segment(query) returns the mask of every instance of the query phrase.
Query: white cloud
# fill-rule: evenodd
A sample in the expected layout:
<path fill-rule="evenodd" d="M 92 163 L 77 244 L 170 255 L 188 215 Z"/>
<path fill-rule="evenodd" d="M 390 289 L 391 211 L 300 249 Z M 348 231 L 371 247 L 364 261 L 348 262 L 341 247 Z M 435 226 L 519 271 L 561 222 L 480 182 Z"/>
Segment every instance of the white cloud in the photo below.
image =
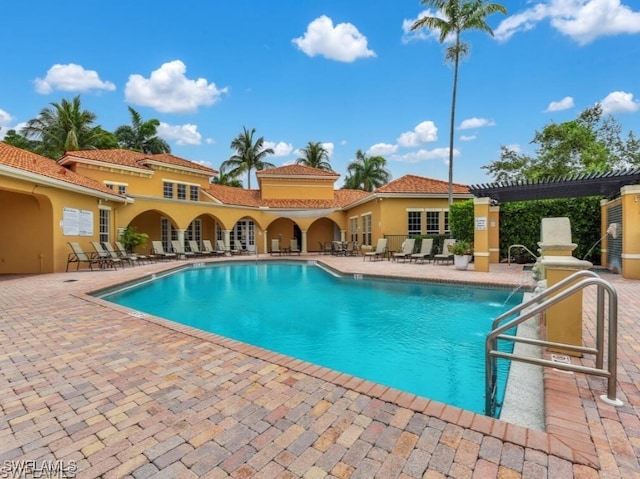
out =
<path fill-rule="evenodd" d="M 82 66 L 70 63 L 65 65 L 59 64 L 54 65 L 48 70 L 44 79 L 36 78 L 34 82 L 37 93 L 46 94 L 50 93 L 54 90 L 67 91 L 76 91 L 85 92 L 94 89 L 112 91 L 116 89 L 115 85 L 110 82 L 100 80 L 98 73 L 93 70 L 85 70 Z"/>
<path fill-rule="evenodd" d="M 423 121 L 415 127 L 413 131 L 405 132 L 401 134 L 397 141 L 400 146 L 407 147 L 414 147 L 437 140 L 437 132 L 438 130 L 433 121 Z"/>
<path fill-rule="evenodd" d="M 476 139 L 477 139 L 477 135 L 461 135 L 460 138 L 461 141 L 472 141 Z"/>
<path fill-rule="evenodd" d="M 569 109 L 574 107 L 574 98 L 568 96 L 558 101 L 554 101 L 550 102 L 550 103 L 545 111 L 548 112 L 561 111 Z"/>
<path fill-rule="evenodd" d="M 5 127 L 9 125 L 12 120 L 13 119 L 11 115 L 5 111 L 1 109 L 0 110 L 0 127 Z"/>
<path fill-rule="evenodd" d="M 404 163 L 408 163 L 412 164 L 430 160 L 438 159 L 442 160 L 448 165 L 449 152 L 449 148 L 436 148 L 432 150 L 419 149 L 420 150 L 402 155 L 395 155 L 391 157 L 392 160 Z M 454 148 L 454 157 L 459 156 L 460 152 Z"/>
<path fill-rule="evenodd" d="M 604 114 L 625 113 L 634 112 L 640 110 L 640 101 L 633 101 L 633 94 L 621 91 L 616 91 L 608 94 L 604 99 L 599 102 L 602 108 Z"/>
<path fill-rule="evenodd" d="M 302 51 L 310 57 L 320 55 L 326 58 L 343 62 L 352 62 L 359 58 L 376 57 L 375 52 L 367 48 L 367 38 L 361 34 L 355 26 L 349 23 L 341 23 L 334 26 L 332 20 L 327 15 L 322 15 L 314 20 L 308 25 L 305 34 L 301 37 L 295 38 L 291 41 Z"/>
<path fill-rule="evenodd" d="M 537 3 L 523 12 L 513 15 L 502 21 L 494 31 L 495 39 L 506 41 L 516 33 L 533 29 L 540 22 L 548 18 L 552 27 L 582 45 L 588 44 L 600 36 L 613 35 L 624 33 L 632 34 L 640 32 L 640 11 L 634 11 L 630 8 L 621 4 L 620 0 L 546 0 Z"/>
<path fill-rule="evenodd" d="M 380 143 L 372 145 L 366 152 L 368 156 L 386 156 L 394 153 L 398 150 L 398 145 L 393 145 L 385 143 Z"/>
<path fill-rule="evenodd" d="M 161 122 L 158 128 L 158 136 L 168 140 L 174 141 L 179 145 L 201 145 L 202 135 L 197 130 L 197 125 L 190 124 L 180 125 L 171 125 Z"/>
<path fill-rule="evenodd" d="M 462 121 L 458 129 L 462 130 L 476 128 L 486 127 L 491 126 L 495 126 L 495 121 L 482 118 L 478 118 L 474 117 L 475 118 L 466 119 Z"/>
<path fill-rule="evenodd" d="M 327 152 L 330 159 L 333 154 L 335 149 L 335 147 L 334 143 L 330 142 L 324 142 L 323 144 L 322 142 L 322 146 Z"/>
<path fill-rule="evenodd" d="M 340 144 L 341 146 L 345 146 L 347 144 L 347 140 L 341 140 Z"/>
<path fill-rule="evenodd" d="M 211 145 L 216 143 L 215 139 L 211 138 L 206 138 L 205 141 L 206 144 Z"/>
<path fill-rule="evenodd" d="M 270 148 L 274 149 L 274 157 L 281 157 L 290 155 L 294 149 L 290 143 L 280 142 L 277 143 L 268 141 L 264 141 L 263 145 L 265 149 Z"/>
<path fill-rule="evenodd" d="M 508 150 L 512 151 L 516 153 L 520 153 L 522 150 L 520 145 L 518 144 L 511 144 L 507 145 L 504 145 L 504 148 Z"/>
<path fill-rule="evenodd" d="M 160 68 L 152 72 L 150 78 L 145 78 L 140 74 L 131 74 L 125 88 L 125 98 L 128 102 L 138 105 L 154 107 L 158 112 L 173 113 L 187 113 L 196 112 L 200 106 L 209 106 L 219 101 L 222 94 L 228 93 L 228 88 L 218 89 L 213 82 L 209 83 L 205 78 L 194 80 L 189 79 L 185 76 L 186 66 L 181 60 L 175 60 L 163 64 Z"/>
<path fill-rule="evenodd" d="M 439 31 L 431 29 L 425 27 L 419 28 L 413 31 L 411 29 L 415 22 L 425 17 L 432 17 L 445 18 L 444 14 L 440 11 L 434 13 L 429 8 L 419 13 L 415 19 L 403 19 L 402 26 L 403 33 L 402 38 L 402 42 L 406 44 L 412 41 L 416 41 L 434 39 L 439 41 L 440 33 Z M 451 36 L 447 38 L 448 42 L 452 37 Z"/>

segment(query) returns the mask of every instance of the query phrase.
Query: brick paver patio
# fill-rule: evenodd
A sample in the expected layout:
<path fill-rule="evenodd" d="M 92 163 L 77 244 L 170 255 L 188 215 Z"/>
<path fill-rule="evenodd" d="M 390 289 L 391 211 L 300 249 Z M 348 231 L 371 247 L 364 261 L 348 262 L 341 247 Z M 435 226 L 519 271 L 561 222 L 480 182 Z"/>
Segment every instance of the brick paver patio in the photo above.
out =
<path fill-rule="evenodd" d="M 34 477 L 16 469 L 26 464 L 77 467 L 76 477 L 324 478 L 441 478 L 640 478 L 640 371 L 640 282 L 606 274 L 620 294 L 618 396 L 625 404 L 618 409 L 600 402 L 599 396 L 607 391 L 604 379 L 546 370 L 545 385 L 547 432 L 540 432 L 476 414 L 153 317 L 135 318 L 127 310 L 90 297 L 84 293 L 175 266 L 177 261 L 117 270 L 0 278 L 0 477 Z M 449 266 L 424 265 L 323 256 L 315 258 L 345 272 L 501 284 L 511 288 L 530 280 L 520 266 L 492 265 L 492 273 L 460 272 Z M 594 342 L 595 294 L 584 294 L 586 342 Z"/>

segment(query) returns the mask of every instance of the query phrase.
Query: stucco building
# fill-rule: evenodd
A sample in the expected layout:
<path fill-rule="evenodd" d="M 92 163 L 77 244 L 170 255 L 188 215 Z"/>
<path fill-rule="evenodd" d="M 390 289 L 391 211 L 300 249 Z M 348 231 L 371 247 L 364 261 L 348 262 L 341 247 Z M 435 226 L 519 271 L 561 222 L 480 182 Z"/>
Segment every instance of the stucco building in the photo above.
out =
<path fill-rule="evenodd" d="M 70 250 L 67 243 L 74 240 L 90 252 L 90 241 L 114 242 L 126 226 L 134 226 L 137 231 L 148 234 L 150 240 L 161 240 L 168 250 L 171 240 L 188 241 L 223 240 L 228 246 L 239 240 L 245 248 L 261 253 L 269 252 L 270 239 L 279 239 L 286 244 L 292 238 L 297 238 L 303 252 L 319 251 L 320 244 L 334 240 L 356 241 L 361 245 L 374 245 L 379 237 L 448 233 L 448 186 L 446 182 L 413 175 L 403 176 L 370 193 L 359 190 L 336 189 L 337 173 L 296 165 L 289 165 L 257 172 L 259 189 L 249 190 L 212 184 L 209 179 L 218 174 L 215 169 L 169 154 L 150 155 L 127 150 L 97 150 L 69 152 L 57 162 L 0 142 L 0 219 L 4 233 L 0 237 L 0 273 L 44 273 L 64 270 Z M 454 201 L 462 201 L 473 197 L 466 186 L 455 184 Z"/>

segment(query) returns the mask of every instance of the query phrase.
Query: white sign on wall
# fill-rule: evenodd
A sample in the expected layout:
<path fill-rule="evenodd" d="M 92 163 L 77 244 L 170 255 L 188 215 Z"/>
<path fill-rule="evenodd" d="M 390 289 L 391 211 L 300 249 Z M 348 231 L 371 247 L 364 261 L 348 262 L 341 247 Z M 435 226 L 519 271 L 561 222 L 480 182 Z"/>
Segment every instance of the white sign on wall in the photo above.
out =
<path fill-rule="evenodd" d="M 487 228 L 487 217 L 475 217 L 475 229 L 478 230 L 486 230 Z"/>
<path fill-rule="evenodd" d="M 63 218 L 62 223 L 63 231 L 63 235 L 68 236 L 93 236 L 93 211 L 81 210 L 74 208 L 63 207 Z"/>

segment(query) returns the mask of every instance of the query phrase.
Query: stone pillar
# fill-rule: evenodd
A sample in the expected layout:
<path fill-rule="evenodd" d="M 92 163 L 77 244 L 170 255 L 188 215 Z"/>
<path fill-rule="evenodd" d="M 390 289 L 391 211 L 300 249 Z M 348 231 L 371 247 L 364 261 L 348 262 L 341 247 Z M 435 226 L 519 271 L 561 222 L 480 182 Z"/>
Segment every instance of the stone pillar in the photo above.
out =
<path fill-rule="evenodd" d="M 346 240 L 347 235 L 347 231 L 341 229 L 340 232 L 340 241 L 345 242 Z"/>
<path fill-rule="evenodd" d="M 270 251 L 268 243 L 268 230 L 264 230 L 263 241 L 263 250 L 265 254 L 269 253 Z"/>
<path fill-rule="evenodd" d="M 538 244 L 540 248 L 542 257 L 549 256 L 572 256 L 572 251 L 578 246 L 572 240 L 570 221 L 568 217 L 560 217 L 556 218 L 543 218 L 541 225 L 541 240 Z"/>
<path fill-rule="evenodd" d="M 481 272 L 489 272 L 490 254 L 490 233 L 489 228 L 490 219 L 490 198 L 474 198 L 474 270 Z"/>
<path fill-rule="evenodd" d="M 302 243 L 300 247 L 301 249 L 301 253 L 307 253 L 307 230 L 301 230 L 301 243 Z"/>
<path fill-rule="evenodd" d="M 622 206 L 622 221 L 620 227 L 622 235 L 622 276 L 627 279 L 640 279 L 640 185 L 631 185 L 621 188 Z"/>
<path fill-rule="evenodd" d="M 546 334 L 548 341 L 580 346 L 583 346 L 582 325 L 583 312 L 582 305 L 582 292 L 578 291 L 547 309 L 545 314 Z M 540 260 L 548 287 L 555 285 L 577 271 L 591 268 L 593 264 L 567 255 L 553 256 L 547 255 Z M 548 348 L 551 350 L 574 356 L 582 357 L 580 353 L 558 349 Z"/>
<path fill-rule="evenodd" d="M 177 229 L 177 239 L 180 245 L 184 248 L 185 242 L 185 229 Z"/>
<path fill-rule="evenodd" d="M 489 263 L 496 264 L 500 262 L 500 206 L 490 206 L 489 211 Z"/>
<path fill-rule="evenodd" d="M 230 248 L 231 230 L 223 230 L 225 247 L 225 256 L 231 256 Z"/>
<path fill-rule="evenodd" d="M 608 235 L 606 232 L 608 228 L 608 200 L 600 200 L 601 218 L 601 226 L 600 224 L 601 238 L 602 238 L 600 246 L 601 254 L 601 265 L 606 267 L 608 264 Z"/>

